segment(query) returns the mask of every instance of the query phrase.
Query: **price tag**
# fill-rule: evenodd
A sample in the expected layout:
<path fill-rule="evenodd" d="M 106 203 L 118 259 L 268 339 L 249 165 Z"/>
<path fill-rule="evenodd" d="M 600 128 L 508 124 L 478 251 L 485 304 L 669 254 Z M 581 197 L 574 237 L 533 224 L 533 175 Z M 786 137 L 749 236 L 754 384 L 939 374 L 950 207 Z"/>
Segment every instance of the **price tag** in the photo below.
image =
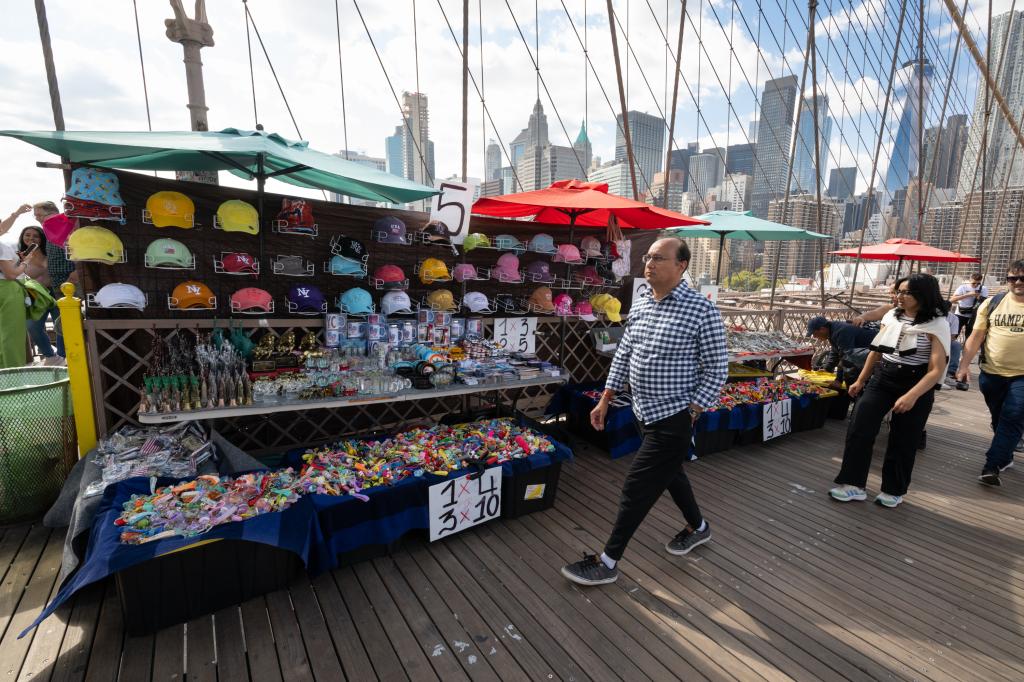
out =
<path fill-rule="evenodd" d="M 763 404 L 763 440 L 767 441 L 791 432 L 792 408 L 792 399 Z"/>
<path fill-rule="evenodd" d="M 650 290 L 650 285 L 644 277 L 637 276 L 633 278 L 633 288 L 632 292 L 631 305 L 636 305 L 642 295 Z"/>
<path fill-rule="evenodd" d="M 501 504 L 501 466 L 496 466 L 485 470 L 481 476 L 472 481 L 467 475 L 451 479 L 443 483 L 435 484 L 429 488 L 430 541 L 431 542 L 500 516 Z"/>
<path fill-rule="evenodd" d="M 477 185 L 471 182 L 467 183 L 446 180 L 436 182 L 434 186 L 441 191 L 432 198 L 430 219 L 440 221 L 446 226 L 450 241 L 454 244 L 462 244 L 469 229 L 471 208 Z"/>
<path fill-rule="evenodd" d="M 502 348 L 512 352 L 535 353 L 537 320 L 535 316 L 524 318 L 499 318 L 494 320 L 492 331 L 492 341 Z"/>

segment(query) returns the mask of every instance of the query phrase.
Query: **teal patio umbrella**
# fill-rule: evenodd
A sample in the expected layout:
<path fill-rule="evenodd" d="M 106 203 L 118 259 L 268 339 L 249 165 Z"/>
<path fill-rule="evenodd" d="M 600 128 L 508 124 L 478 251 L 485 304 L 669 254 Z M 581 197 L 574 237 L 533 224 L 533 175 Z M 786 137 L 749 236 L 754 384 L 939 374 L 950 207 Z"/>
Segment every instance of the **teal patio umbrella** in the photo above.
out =
<path fill-rule="evenodd" d="M 740 240 L 761 241 L 803 240 L 830 239 L 828 235 L 769 221 L 754 217 L 750 211 L 742 212 L 726 210 L 717 210 L 695 217 L 710 222 L 705 226 L 692 226 L 673 228 L 666 231 L 678 237 L 703 238 L 718 238 L 720 243 L 719 257 L 716 269 L 715 283 L 719 283 L 724 242 L 726 238 Z"/>
<path fill-rule="evenodd" d="M 155 171 L 176 171 L 225 170 L 239 177 L 257 181 L 261 197 L 267 177 L 297 186 L 331 191 L 343 195 L 375 201 L 404 203 L 432 196 L 438 191 L 427 186 L 310 148 L 307 142 L 291 140 L 259 130 L 253 131 L 228 128 L 218 132 L 31 131 L 0 131 L 0 135 L 18 139 L 60 156 L 72 163 L 116 169 Z"/>

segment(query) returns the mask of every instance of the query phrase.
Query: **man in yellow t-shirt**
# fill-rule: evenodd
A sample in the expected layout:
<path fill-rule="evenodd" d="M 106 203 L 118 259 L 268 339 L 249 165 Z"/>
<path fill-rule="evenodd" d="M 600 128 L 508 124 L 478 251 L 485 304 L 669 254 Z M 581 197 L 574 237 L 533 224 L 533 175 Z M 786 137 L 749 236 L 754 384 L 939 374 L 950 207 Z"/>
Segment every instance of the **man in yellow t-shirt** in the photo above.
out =
<path fill-rule="evenodd" d="M 979 385 L 991 414 L 994 433 L 979 480 L 983 485 L 1000 486 L 999 474 L 1013 465 L 1014 450 L 1024 432 L 1024 260 L 1018 260 L 1010 264 L 1007 276 L 1008 292 L 986 299 L 979 309 L 973 330 L 964 348 L 957 373 L 957 381 L 968 381 L 970 361 L 984 347 L 984 353 L 980 363 Z"/>

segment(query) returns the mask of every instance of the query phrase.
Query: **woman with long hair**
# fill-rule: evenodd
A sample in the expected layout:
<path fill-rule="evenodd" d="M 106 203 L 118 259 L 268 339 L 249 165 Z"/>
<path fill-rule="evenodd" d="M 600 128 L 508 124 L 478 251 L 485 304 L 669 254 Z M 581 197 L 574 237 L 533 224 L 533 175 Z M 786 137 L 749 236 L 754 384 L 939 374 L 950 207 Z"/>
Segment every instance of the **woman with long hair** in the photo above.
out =
<path fill-rule="evenodd" d="M 948 307 L 941 294 L 936 278 L 927 274 L 914 274 L 898 282 L 895 292 L 896 307 L 884 315 L 862 372 L 847 391 L 854 397 L 860 395 L 851 417 L 846 438 L 842 467 L 834 482 L 838 485 L 830 490 L 830 497 L 841 502 L 866 500 L 865 488 L 871 463 L 873 446 L 885 414 L 892 412 L 889 436 L 883 464 L 881 491 L 874 502 L 887 507 L 897 507 L 908 489 L 919 442 L 934 403 L 934 392 L 941 384 L 947 368 L 950 345 L 950 329 L 947 319 Z"/>
<path fill-rule="evenodd" d="M 47 240 L 41 227 L 35 226 L 28 226 L 23 229 L 20 235 L 17 250 L 22 263 L 25 267 L 25 274 L 49 289 L 51 285 L 51 280 L 48 269 L 47 248 Z M 26 324 L 31 342 L 35 346 L 43 360 L 44 364 L 53 364 L 59 361 L 51 344 L 45 327 L 47 317 L 55 315 L 55 311 L 51 310 L 39 320 L 27 320 Z"/>

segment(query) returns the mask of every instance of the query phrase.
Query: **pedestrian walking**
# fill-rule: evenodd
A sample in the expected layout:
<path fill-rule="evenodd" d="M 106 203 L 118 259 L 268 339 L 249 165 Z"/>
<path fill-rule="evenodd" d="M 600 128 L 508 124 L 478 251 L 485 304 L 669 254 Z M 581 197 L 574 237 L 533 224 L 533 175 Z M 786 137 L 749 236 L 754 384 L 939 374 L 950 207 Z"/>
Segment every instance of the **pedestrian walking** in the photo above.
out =
<path fill-rule="evenodd" d="M 66 258 L 65 247 L 67 238 L 77 225 L 77 221 L 60 213 L 58 207 L 51 201 L 35 203 L 32 208 L 34 216 L 43 229 L 46 240 L 47 267 L 51 282 L 51 293 L 56 300 L 62 297 L 60 286 L 67 281 L 76 282 L 74 264 Z M 63 338 L 58 321 L 59 309 L 51 311 L 56 329 L 56 354 L 62 358 L 66 356 Z"/>
<path fill-rule="evenodd" d="M 962 284 L 957 288 L 950 300 L 957 305 L 956 313 L 960 321 L 960 327 L 965 340 L 969 337 L 972 331 L 977 312 L 981 304 L 989 295 L 988 288 L 982 285 L 982 273 L 975 272 Z"/>
<path fill-rule="evenodd" d="M 42 229 L 38 226 L 30 226 L 23 229 L 19 237 L 18 248 L 18 255 L 21 263 L 25 264 L 25 274 L 50 290 L 51 284 L 46 253 L 46 239 Z M 52 308 L 38 320 L 26 320 L 30 340 L 42 359 L 43 365 L 59 364 L 63 362 L 53 349 L 45 326 L 47 317 L 51 317 L 56 324 L 56 308 Z"/>
<path fill-rule="evenodd" d="M 18 257 L 13 247 L 0 240 L 0 369 L 19 367 L 26 365 L 26 310 L 24 289 L 17 279 L 25 274 L 25 266 L 18 263 Z"/>
<path fill-rule="evenodd" d="M 683 467 L 689 452 L 693 424 L 704 410 L 716 404 L 727 375 L 728 360 L 724 326 L 718 311 L 713 304 L 681 280 L 690 260 L 690 249 L 678 237 L 656 240 L 642 258 L 650 291 L 641 295 L 631 308 L 625 329 L 616 351 L 601 398 L 590 416 L 592 427 L 603 431 L 610 401 L 628 384 L 630 388 L 634 413 L 644 437 L 623 484 L 617 519 L 601 555 L 587 555 L 580 561 L 562 567 L 563 576 L 582 585 L 596 585 L 614 582 L 618 576 L 617 564 L 637 528 L 666 488 L 680 509 L 687 525 L 665 545 L 668 553 L 682 556 L 711 538 L 710 526 L 702 515 Z"/>
<path fill-rule="evenodd" d="M 934 391 L 941 383 L 948 364 L 950 333 L 946 305 L 940 294 L 938 282 L 932 275 L 913 274 L 900 284 L 897 293 L 897 307 L 885 314 L 861 374 L 848 390 L 851 396 L 859 396 L 848 427 L 841 470 L 834 481 L 838 485 L 830 490 L 830 497 L 841 502 L 866 500 L 866 486 L 875 441 L 885 414 L 892 412 L 889 435 L 883 465 L 881 490 L 874 502 L 886 507 L 895 507 L 901 504 L 909 486 L 918 447 L 934 402 Z"/>
<path fill-rule="evenodd" d="M 990 413 L 994 435 L 985 456 L 985 460 L 979 482 L 991 486 L 1001 485 L 1000 474 L 1013 465 L 1014 449 L 1019 446 L 1024 430 L 1024 260 L 1018 260 L 1010 264 L 1006 278 L 1008 290 L 984 301 L 978 310 L 974 328 L 964 347 L 956 377 L 958 381 L 969 382 L 969 367 L 976 354 L 981 350 L 979 385 Z"/>

